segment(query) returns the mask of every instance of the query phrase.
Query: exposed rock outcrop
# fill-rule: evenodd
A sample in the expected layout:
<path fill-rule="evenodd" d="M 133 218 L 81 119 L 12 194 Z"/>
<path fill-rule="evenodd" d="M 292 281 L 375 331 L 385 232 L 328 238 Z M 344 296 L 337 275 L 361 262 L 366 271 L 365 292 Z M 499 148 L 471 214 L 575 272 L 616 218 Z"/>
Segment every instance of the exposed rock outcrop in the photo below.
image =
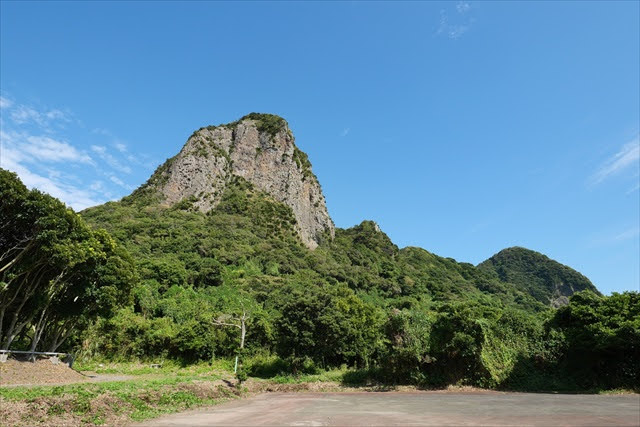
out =
<path fill-rule="evenodd" d="M 203 212 L 209 211 L 219 203 L 226 185 L 233 175 L 242 177 L 257 188 L 290 207 L 297 221 L 296 227 L 303 244 L 312 249 L 317 247 L 320 237 L 325 233 L 333 238 L 335 232 L 333 222 L 328 213 L 323 193 L 317 179 L 311 170 L 311 165 L 306 155 L 296 147 L 294 139 L 286 121 L 278 116 L 252 113 L 233 123 L 202 128 L 192 134 L 180 152 L 159 168 L 144 186 L 154 188 L 161 197 L 161 204 L 172 205 L 186 199 L 191 199 L 194 206 Z"/>

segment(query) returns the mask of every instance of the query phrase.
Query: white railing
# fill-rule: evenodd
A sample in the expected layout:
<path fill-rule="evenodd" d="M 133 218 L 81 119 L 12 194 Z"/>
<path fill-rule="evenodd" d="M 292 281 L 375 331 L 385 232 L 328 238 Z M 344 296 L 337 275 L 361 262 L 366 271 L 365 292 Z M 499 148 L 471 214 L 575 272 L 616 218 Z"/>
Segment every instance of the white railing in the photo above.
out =
<path fill-rule="evenodd" d="M 73 363 L 74 358 L 72 354 L 67 353 L 47 352 L 26 351 L 10 350 L 0 350 L 0 363 L 5 363 L 8 359 L 9 354 L 21 354 L 34 356 L 36 355 L 49 356 L 49 360 L 54 364 L 60 363 L 60 358 L 68 358 L 69 362 L 68 363 L 69 367 L 71 367 Z"/>

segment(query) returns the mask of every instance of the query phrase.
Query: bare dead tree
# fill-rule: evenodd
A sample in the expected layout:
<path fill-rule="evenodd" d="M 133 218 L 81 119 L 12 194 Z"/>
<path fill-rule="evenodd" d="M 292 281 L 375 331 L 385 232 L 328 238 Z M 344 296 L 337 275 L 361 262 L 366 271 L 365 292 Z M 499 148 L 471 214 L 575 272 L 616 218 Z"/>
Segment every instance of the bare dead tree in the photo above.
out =
<path fill-rule="evenodd" d="M 236 316 L 226 314 L 218 317 L 218 318 L 213 320 L 213 323 L 218 326 L 236 327 L 241 330 L 240 343 L 240 353 L 244 347 L 246 334 L 246 323 L 250 316 L 244 308 L 243 305 L 242 316 Z M 237 373 L 238 363 L 238 358 L 240 357 L 236 354 L 234 370 L 234 373 Z"/>

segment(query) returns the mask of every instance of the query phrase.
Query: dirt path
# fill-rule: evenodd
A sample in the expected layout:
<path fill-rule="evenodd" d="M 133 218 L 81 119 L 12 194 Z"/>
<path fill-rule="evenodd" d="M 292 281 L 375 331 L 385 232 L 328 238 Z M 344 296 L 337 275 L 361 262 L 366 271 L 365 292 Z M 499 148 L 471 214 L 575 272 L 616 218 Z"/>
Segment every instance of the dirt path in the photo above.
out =
<path fill-rule="evenodd" d="M 358 392 L 353 393 L 269 393 L 203 410 L 181 413 L 152 420 L 137 426 L 214 426 L 224 425 L 245 426 L 353 426 L 366 425 L 370 426 L 465 425 L 521 425 L 608 426 L 640 426 L 640 395 L 579 395 L 504 393 L 449 393 L 427 392 L 402 393 L 392 392 Z"/>

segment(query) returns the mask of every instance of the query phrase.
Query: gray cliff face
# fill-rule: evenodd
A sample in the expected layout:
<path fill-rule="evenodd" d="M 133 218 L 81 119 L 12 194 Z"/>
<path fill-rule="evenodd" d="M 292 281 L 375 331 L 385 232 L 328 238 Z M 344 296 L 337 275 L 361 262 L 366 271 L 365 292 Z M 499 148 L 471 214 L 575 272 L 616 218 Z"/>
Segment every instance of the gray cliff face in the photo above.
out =
<path fill-rule="evenodd" d="M 334 225 L 328 213 L 324 196 L 305 154 L 295 146 L 294 138 L 285 120 L 274 116 L 253 114 L 232 124 L 203 128 L 195 132 L 189 139 L 178 155 L 168 161 L 157 173 L 161 175 L 151 180 L 163 199 L 162 204 L 171 205 L 189 197 L 197 198 L 193 205 L 203 212 L 209 211 L 219 203 L 227 183 L 234 175 L 242 177 L 262 191 L 291 208 L 297 221 L 297 230 L 303 243 L 311 249 L 317 247 L 320 235 L 326 232 L 333 238 L 335 233 Z M 271 121 L 276 120 L 277 126 L 265 127 L 259 117 L 265 117 Z"/>

